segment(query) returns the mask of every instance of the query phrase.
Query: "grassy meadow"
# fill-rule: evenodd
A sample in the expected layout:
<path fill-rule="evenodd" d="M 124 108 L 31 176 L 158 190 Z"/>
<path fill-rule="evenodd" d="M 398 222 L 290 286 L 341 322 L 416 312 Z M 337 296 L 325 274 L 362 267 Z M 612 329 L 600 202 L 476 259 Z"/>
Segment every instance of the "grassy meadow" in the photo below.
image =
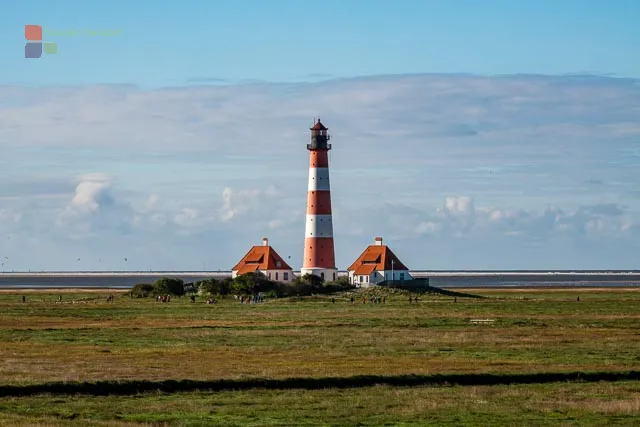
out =
<path fill-rule="evenodd" d="M 278 299 L 259 304 L 243 305 L 229 297 L 209 306 L 201 297 L 193 304 L 186 298 L 173 298 L 168 304 L 149 299 L 132 299 L 119 291 L 0 291 L 0 387 L 11 386 L 17 390 L 55 382 L 142 381 L 191 380 L 203 382 L 220 380 L 350 378 L 366 375 L 384 377 L 445 374 L 500 374 L 640 371 L 640 289 L 589 289 L 463 290 L 487 297 L 480 299 L 422 294 L 418 303 L 409 303 L 409 294 L 387 290 L 385 304 L 362 303 L 362 294 L 356 294 L 353 306 L 347 294 L 332 296 Z M 0 396 L 0 425 L 129 425 L 134 424 L 205 425 L 636 425 L 640 414 L 640 381 L 562 382 L 541 384 L 414 386 L 374 385 L 323 389 L 261 388 L 214 391 L 197 389 L 175 393 L 153 392 L 104 396 L 60 393 Z M 488 319 L 494 322 L 474 325 L 473 319 Z M 105 300 L 111 292 L 116 296 L 112 303 Z"/>

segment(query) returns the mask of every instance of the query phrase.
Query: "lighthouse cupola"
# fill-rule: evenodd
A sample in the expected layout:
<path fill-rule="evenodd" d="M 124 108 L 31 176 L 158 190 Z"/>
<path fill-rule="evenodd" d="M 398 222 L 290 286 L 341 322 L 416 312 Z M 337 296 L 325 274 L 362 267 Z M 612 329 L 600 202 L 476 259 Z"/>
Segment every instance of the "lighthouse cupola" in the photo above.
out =
<path fill-rule="evenodd" d="M 321 122 L 319 117 L 314 124 L 310 129 L 311 133 L 310 138 L 310 144 L 306 145 L 308 150 L 331 150 L 331 144 L 328 144 L 330 137 L 328 133 L 328 129 Z"/>

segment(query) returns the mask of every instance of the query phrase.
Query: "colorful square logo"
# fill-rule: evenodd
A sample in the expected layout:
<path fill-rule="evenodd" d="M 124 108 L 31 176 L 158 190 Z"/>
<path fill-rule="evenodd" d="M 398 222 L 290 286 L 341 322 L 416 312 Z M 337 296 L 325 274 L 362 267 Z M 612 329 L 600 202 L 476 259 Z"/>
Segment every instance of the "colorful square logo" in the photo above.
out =
<path fill-rule="evenodd" d="M 45 54 L 57 54 L 57 43 L 53 42 L 43 42 L 43 33 L 41 25 L 34 25 L 30 24 L 25 26 L 25 37 L 27 41 L 25 45 L 25 58 L 40 58 L 44 50 Z"/>

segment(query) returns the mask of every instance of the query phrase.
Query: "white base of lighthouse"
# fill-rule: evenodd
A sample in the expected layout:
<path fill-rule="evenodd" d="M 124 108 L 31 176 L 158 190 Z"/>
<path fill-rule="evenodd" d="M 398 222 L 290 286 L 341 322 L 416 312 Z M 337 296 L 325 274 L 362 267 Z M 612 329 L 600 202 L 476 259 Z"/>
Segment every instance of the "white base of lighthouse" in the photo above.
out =
<path fill-rule="evenodd" d="M 324 281 L 332 281 L 337 280 L 337 269 L 313 268 L 302 268 L 299 275 L 303 276 L 307 274 L 314 275 L 318 276 L 324 279 Z"/>

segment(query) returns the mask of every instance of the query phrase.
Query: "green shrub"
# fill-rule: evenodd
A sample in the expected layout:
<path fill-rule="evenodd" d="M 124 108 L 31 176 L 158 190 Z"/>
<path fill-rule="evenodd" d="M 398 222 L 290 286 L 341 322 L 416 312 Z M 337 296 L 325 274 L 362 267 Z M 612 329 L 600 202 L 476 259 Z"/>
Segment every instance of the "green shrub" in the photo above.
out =
<path fill-rule="evenodd" d="M 348 282 L 348 278 L 340 278 L 335 281 L 323 283 L 321 277 L 314 275 L 306 275 L 297 277 L 291 282 L 284 282 L 272 281 L 268 279 L 261 273 L 249 273 L 238 276 L 231 281 L 231 289 L 235 294 L 246 295 L 252 295 L 263 292 L 267 295 L 296 296 L 294 295 L 305 296 L 316 294 L 325 294 L 355 289 Z M 200 290 L 209 285 L 202 282 Z M 210 286 L 218 286 L 214 284 Z"/>
<path fill-rule="evenodd" d="M 152 294 L 154 290 L 154 285 L 145 283 L 141 283 L 134 285 L 130 292 L 131 297 L 140 298 L 146 298 Z"/>
<path fill-rule="evenodd" d="M 231 291 L 237 294 L 249 295 L 261 292 L 266 292 L 276 290 L 280 284 L 279 282 L 275 282 L 268 279 L 261 273 L 248 273 L 235 277 L 231 282 Z"/>
<path fill-rule="evenodd" d="M 196 282 L 195 285 L 200 295 L 207 296 L 222 295 L 220 296 L 228 295 L 231 288 L 232 280 L 229 278 L 218 279 L 214 278 L 209 278 Z"/>
<path fill-rule="evenodd" d="M 347 280 L 339 280 L 343 278 L 339 278 L 338 280 L 325 283 L 322 290 L 322 293 L 327 293 L 327 294 L 331 293 L 347 291 L 356 289 L 356 287 L 348 282 L 348 277 Z"/>
<path fill-rule="evenodd" d="M 184 282 L 180 279 L 172 278 L 163 278 L 156 281 L 153 285 L 153 293 L 156 295 L 166 295 L 183 296 L 185 292 Z"/>

